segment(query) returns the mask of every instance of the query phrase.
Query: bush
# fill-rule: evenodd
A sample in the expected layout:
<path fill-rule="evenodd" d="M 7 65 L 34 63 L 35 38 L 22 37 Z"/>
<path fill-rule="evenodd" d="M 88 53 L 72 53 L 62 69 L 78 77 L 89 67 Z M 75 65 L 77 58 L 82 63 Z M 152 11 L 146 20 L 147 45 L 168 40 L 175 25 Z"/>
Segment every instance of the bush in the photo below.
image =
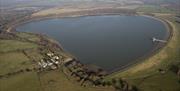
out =
<path fill-rule="evenodd" d="M 100 80 L 96 80 L 95 82 L 94 80 L 94 85 L 99 86 L 97 85 L 101 85 L 101 81 Z"/>
<path fill-rule="evenodd" d="M 106 82 L 103 81 L 102 84 L 102 86 L 106 86 Z"/>
<path fill-rule="evenodd" d="M 171 71 L 175 73 L 177 73 L 179 69 L 180 68 L 176 65 L 172 65 L 170 68 Z"/>
<path fill-rule="evenodd" d="M 108 81 L 105 83 L 109 86 L 113 85 L 112 84 L 112 82 Z"/>
<path fill-rule="evenodd" d="M 0 75 L 0 79 L 4 76 Z"/>
<path fill-rule="evenodd" d="M 24 69 L 28 72 L 32 71 L 32 70 L 28 68 Z"/>
<path fill-rule="evenodd" d="M 180 83 L 180 78 L 178 81 L 179 85 Z"/>
<path fill-rule="evenodd" d="M 137 87 L 136 86 L 132 86 L 132 89 L 129 91 L 139 91 Z"/>
<path fill-rule="evenodd" d="M 112 79 L 112 84 L 116 84 L 116 82 L 117 82 L 115 78 Z"/>

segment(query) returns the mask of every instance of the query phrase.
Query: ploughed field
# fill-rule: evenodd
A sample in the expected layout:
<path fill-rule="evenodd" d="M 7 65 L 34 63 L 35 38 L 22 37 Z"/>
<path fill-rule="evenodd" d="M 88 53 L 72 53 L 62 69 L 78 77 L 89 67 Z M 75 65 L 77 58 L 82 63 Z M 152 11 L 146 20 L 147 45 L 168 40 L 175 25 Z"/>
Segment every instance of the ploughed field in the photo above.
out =
<path fill-rule="evenodd" d="M 160 39 L 166 40 L 168 37 L 168 33 L 165 25 L 161 22 L 154 19 L 142 16 L 131 16 L 109 15 L 104 15 L 102 16 L 95 16 L 75 17 L 63 18 L 59 18 L 37 21 L 32 22 L 24 24 L 16 28 L 18 31 L 38 33 L 45 34 L 53 38 L 59 42 L 65 50 L 80 60 L 83 64 L 94 64 L 108 71 L 112 71 L 128 65 L 128 64 L 135 63 L 136 60 L 141 58 L 151 53 L 158 48 L 159 43 L 155 42 L 151 42 L 153 37 Z"/>

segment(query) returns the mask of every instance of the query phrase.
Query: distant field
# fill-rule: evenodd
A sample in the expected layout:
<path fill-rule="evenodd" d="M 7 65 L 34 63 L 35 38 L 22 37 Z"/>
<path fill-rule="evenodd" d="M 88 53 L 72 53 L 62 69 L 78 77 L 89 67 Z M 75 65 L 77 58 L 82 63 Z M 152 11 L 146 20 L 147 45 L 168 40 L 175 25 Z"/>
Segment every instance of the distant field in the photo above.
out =
<path fill-rule="evenodd" d="M 159 6 L 155 5 L 143 5 L 138 8 L 137 9 L 138 12 L 142 12 L 153 13 L 174 13 L 175 11 L 171 9 Z"/>

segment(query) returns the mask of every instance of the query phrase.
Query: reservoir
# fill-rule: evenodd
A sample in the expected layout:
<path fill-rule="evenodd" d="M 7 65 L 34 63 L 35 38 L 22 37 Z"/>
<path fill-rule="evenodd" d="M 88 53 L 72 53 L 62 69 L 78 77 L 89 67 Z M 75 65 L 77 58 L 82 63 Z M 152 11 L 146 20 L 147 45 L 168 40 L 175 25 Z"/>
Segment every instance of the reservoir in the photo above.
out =
<path fill-rule="evenodd" d="M 70 53 L 76 57 L 84 64 L 93 64 L 98 66 L 108 71 L 111 71 L 125 66 L 134 62 L 138 59 L 152 52 L 158 45 L 158 43 L 151 42 L 153 37 L 160 39 L 166 40 L 170 34 L 167 31 L 166 26 L 161 22 L 157 20 L 150 18 L 142 16 L 138 16 L 108 15 L 104 15 L 102 16 L 91 16 L 77 17 L 61 18 L 57 18 L 30 22 L 17 27 L 16 30 L 19 31 L 38 33 L 45 34 L 53 38 L 58 41 L 63 46 L 64 50 Z"/>

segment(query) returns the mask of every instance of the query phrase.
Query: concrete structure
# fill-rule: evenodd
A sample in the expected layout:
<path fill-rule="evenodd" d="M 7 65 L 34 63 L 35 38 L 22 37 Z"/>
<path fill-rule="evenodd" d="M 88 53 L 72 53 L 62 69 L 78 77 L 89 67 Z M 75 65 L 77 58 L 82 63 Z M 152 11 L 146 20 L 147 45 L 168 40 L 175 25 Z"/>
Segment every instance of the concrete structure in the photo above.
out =
<path fill-rule="evenodd" d="M 152 39 L 153 42 L 157 42 L 166 43 L 168 41 L 158 39 L 154 37 Z"/>

